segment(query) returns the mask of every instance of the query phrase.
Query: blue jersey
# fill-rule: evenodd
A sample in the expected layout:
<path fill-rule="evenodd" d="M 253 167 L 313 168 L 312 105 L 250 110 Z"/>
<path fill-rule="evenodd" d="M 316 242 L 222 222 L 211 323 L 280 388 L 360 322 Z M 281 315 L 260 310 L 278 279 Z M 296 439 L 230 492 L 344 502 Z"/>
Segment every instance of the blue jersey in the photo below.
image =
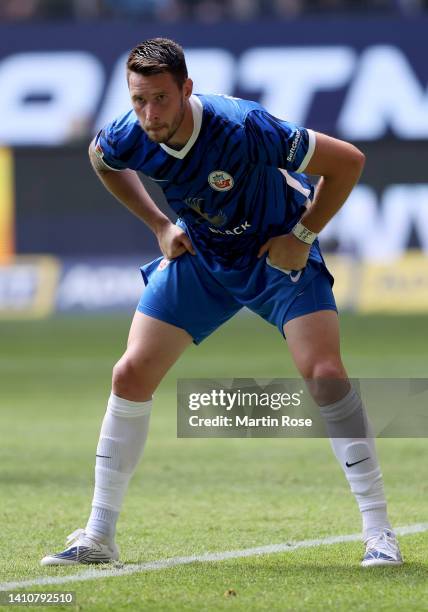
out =
<path fill-rule="evenodd" d="M 197 252 L 212 270 L 216 267 L 242 269 L 254 263 L 259 248 L 268 238 L 289 232 L 302 215 L 313 194 L 313 187 L 303 172 L 311 158 L 315 145 L 315 134 L 311 131 L 272 116 L 258 103 L 220 95 L 193 95 L 190 99 L 194 123 L 193 134 L 181 151 L 151 141 L 142 129 L 134 112 L 130 111 L 111 122 L 96 137 L 96 150 L 110 168 L 117 170 L 129 168 L 142 173 L 160 184 L 171 207 L 179 217 L 177 223 L 188 233 Z M 311 248 L 311 258 L 321 260 L 317 242 Z"/>

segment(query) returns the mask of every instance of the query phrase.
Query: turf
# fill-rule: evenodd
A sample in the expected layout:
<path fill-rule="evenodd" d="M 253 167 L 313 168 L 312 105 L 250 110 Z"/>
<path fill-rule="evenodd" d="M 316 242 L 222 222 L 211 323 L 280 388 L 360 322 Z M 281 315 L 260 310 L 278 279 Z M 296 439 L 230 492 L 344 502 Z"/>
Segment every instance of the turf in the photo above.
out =
<path fill-rule="evenodd" d="M 124 563 L 139 563 L 166 558 L 359 532 L 359 513 L 326 440 L 281 440 L 275 439 L 185 440 L 176 438 L 176 380 L 180 377 L 274 377 L 297 376 L 284 343 L 276 331 L 253 316 L 235 318 L 199 347 L 191 347 L 166 377 L 155 396 L 155 405 L 146 455 L 133 480 L 120 522 L 118 538 Z M 111 366 L 124 349 L 129 317 L 64 317 L 40 322 L 0 323 L 0 515 L 1 519 L 0 582 L 77 573 L 75 568 L 40 568 L 39 560 L 46 552 L 60 549 L 67 534 L 85 523 L 92 493 L 93 460 L 98 432 L 109 391 Z M 359 566 L 361 543 L 349 543 L 212 563 L 201 563 L 127 576 L 49 587 L 44 590 L 76 591 L 78 610 L 318 610 L 329 608 L 336 610 L 427 610 L 427 534 L 417 534 L 401 538 L 406 564 L 400 568 L 362 570 Z M 342 316 L 343 358 L 352 377 L 425 377 L 428 352 L 423 331 L 427 328 L 428 317 L 364 317 Z M 403 525 L 426 521 L 425 440 L 382 440 L 377 442 L 394 524 Z M 224 595 L 231 588 L 237 595 Z"/>

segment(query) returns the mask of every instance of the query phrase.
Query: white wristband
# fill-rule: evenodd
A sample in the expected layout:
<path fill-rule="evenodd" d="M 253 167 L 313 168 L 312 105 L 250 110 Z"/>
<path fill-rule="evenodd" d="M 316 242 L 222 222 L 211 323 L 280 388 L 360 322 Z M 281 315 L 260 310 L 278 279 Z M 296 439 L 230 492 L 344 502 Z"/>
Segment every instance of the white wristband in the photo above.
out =
<path fill-rule="evenodd" d="M 308 229 L 299 221 L 292 229 L 292 233 L 296 238 L 305 243 L 310 245 L 314 242 L 318 235 L 317 233 L 312 231 Z"/>

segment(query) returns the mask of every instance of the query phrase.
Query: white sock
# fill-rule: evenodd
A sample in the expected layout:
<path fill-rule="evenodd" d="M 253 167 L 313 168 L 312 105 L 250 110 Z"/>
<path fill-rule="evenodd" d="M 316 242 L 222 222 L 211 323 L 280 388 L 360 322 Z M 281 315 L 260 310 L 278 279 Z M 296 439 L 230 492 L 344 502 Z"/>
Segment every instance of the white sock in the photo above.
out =
<path fill-rule="evenodd" d="M 102 426 L 98 444 L 95 471 L 95 487 L 92 505 L 92 511 L 86 527 L 86 532 L 91 536 L 104 541 L 114 541 L 116 523 L 130 479 L 136 468 L 141 457 L 147 437 L 152 401 L 140 402 L 130 401 L 119 397 L 111 393 Z"/>
<path fill-rule="evenodd" d="M 359 507 L 362 516 L 364 540 L 376 535 L 385 527 L 391 528 L 387 515 L 386 502 L 384 491 L 383 480 L 376 453 L 375 442 L 365 409 L 359 396 L 352 388 L 345 397 L 334 403 L 320 408 L 321 413 L 325 420 L 328 433 L 333 450 L 346 476 Z"/>

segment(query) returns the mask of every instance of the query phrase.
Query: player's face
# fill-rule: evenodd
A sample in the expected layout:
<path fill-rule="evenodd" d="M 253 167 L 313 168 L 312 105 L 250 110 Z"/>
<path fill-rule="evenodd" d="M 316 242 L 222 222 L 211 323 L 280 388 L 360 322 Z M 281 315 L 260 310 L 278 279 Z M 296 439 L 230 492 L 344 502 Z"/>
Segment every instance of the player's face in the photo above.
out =
<path fill-rule="evenodd" d="M 186 109 L 186 104 L 192 92 L 192 83 L 190 79 L 186 80 L 181 89 L 170 73 L 163 73 L 149 76 L 145 76 L 129 71 L 128 78 L 128 83 L 132 104 L 141 126 L 151 140 L 160 143 L 168 143 L 176 134 L 183 122 Z"/>

